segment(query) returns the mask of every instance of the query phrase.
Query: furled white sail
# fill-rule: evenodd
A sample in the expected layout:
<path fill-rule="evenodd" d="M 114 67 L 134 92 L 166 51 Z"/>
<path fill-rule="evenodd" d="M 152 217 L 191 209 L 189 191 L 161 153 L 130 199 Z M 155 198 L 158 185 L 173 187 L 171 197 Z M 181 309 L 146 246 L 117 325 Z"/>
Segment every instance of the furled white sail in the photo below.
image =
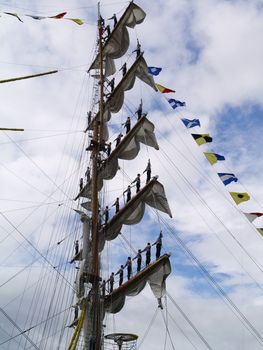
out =
<path fill-rule="evenodd" d="M 108 223 L 104 229 L 104 240 L 112 240 L 116 238 L 120 234 L 121 230 L 123 224 L 130 225 L 136 224 L 141 221 L 145 211 L 145 205 L 147 204 L 152 207 L 165 213 L 172 217 L 168 202 L 165 194 L 163 185 L 154 178 L 154 179 L 149 182 L 149 184 L 128 203 L 118 212 Z"/>
<path fill-rule="evenodd" d="M 140 55 L 133 65 L 129 70 L 125 76 L 116 87 L 106 103 L 106 108 L 109 108 L 110 112 L 115 113 L 119 112 L 123 105 L 124 101 L 124 92 L 130 90 L 134 85 L 136 78 L 138 78 L 151 87 L 156 91 L 158 91 L 155 85 L 153 77 L 148 73 L 148 67 L 146 62 L 142 55 Z"/>
<path fill-rule="evenodd" d="M 105 75 L 106 77 L 115 73 L 116 71 L 114 60 L 123 56 L 128 50 L 130 41 L 128 32 L 127 27 L 134 28 L 138 24 L 142 23 L 146 15 L 144 11 L 138 6 L 132 2 L 127 8 L 109 37 L 104 46 L 102 52 L 105 62 L 104 66 L 105 70 Z M 93 69 L 99 69 L 99 56 L 97 56 L 91 65 L 89 71 Z"/>
<path fill-rule="evenodd" d="M 140 150 L 140 142 L 150 147 L 154 147 L 157 151 L 159 148 L 154 132 L 154 124 L 149 121 L 146 117 L 143 117 L 134 127 L 123 139 L 119 145 L 112 153 L 108 159 L 103 163 L 99 170 L 98 175 L 98 187 L 100 191 L 103 186 L 103 179 L 108 180 L 112 179 L 116 174 L 119 168 L 118 159 L 123 159 L 130 160 L 136 157 Z M 91 181 L 89 181 L 84 187 L 82 191 L 79 194 L 77 198 L 82 197 L 91 198 Z"/>
<path fill-rule="evenodd" d="M 159 299 L 164 295 L 165 291 L 165 281 L 167 277 L 171 272 L 171 267 L 170 262 L 168 257 L 165 257 L 157 266 L 156 268 L 145 273 L 141 272 L 142 277 L 137 279 L 131 283 L 126 286 L 122 286 L 120 291 L 118 294 L 118 290 L 107 298 L 106 298 L 104 306 L 106 312 L 111 313 L 116 313 L 120 311 L 123 307 L 125 303 L 126 296 L 135 296 L 139 294 L 144 288 L 148 282 L 150 286 L 155 297 Z"/>

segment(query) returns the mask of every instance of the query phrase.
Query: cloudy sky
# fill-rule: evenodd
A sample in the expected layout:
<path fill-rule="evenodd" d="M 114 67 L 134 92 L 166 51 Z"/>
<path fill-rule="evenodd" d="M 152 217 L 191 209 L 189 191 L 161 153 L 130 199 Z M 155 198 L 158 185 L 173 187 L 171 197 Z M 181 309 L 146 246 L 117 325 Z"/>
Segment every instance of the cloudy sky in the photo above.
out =
<path fill-rule="evenodd" d="M 105 204 L 111 205 L 138 173 L 144 170 L 150 157 L 153 171 L 164 186 L 173 215 L 172 219 L 149 208 L 142 222 L 134 227 L 125 226 L 122 237 L 107 245 L 102 260 L 103 277 L 107 278 L 133 251 L 156 239 L 161 228 L 164 233 L 164 252 L 171 252 L 172 274 L 167 281 L 167 297 L 163 301 L 165 307 L 162 313 L 148 287 L 138 297 L 130 298 L 121 314 L 105 316 L 105 333 L 124 331 L 139 334 L 140 349 L 254 349 L 262 349 L 263 267 L 262 254 L 263 240 L 254 227 L 263 227 L 263 219 L 258 219 L 251 225 L 241 212 L 263 212 L 263 170 L 262 151 L 263 76 L 262 72 L 263 50 L 261 34 L 263 30 L 263 2 L 259 0 L 181 0 L 153 1 L 139 0 L 135 2 L 144 9 L 147 15 L 145 21 L 130 32 L 131 45 L 126 55 L 117 62 L 118 68 L 126 61 L 129 65 L 134 61 L 136 40 L 140 41 L 148 65 L 164 68 L 155 81 L 177 91 L 169 97 L 186 102 L 186 107 L 174 111 L 163 96 L 141 82 L 136 82 L 135 88 L 127 93 L 123 111 L 113 116 L 109 124 L 112 141 L 123 130 L 121 125 L 129 114 L 135 124 L 134 113 L 142 97 L 149 118 L 154 124 L 160 148 L 159 152 L 143 145 L 137 160 L 121 162 L 121 169 L 112 183 L 107 182 L 103 194 Z M 72 333 L 65 327 L 73 317 L 72 309 L 75 267 L 67 263 L 73 253 L 74 240 L 82 235 L 78 216 L 72 211 L 78 204 L 73 199 L 78 192 L 79 180 L 84 175 L 88 162 L 87 151 L 88 135 L 82 132 L 86 126 L 86 115 L 92 102 L 92 79 L 86 72 L 95 54 L 97 3 L 78 0 L 52 1 L 4 1 L 0 2 L 1 43 L 0 60 L 1 73 L 0 80 L 58 69 L 58 74 L 0 85 L 0 97 L 1 127 L 25 128 L 24 132 L 1 132 L 0 259 L 0 349 L 33 349 L 31 342 L 16 334 L 33 327 L 26 335 L 41 349 L 65 349 Z M 101 14 L 108 19 L 114 12 L 119 17 L 128 4 L 124 1 L 101 1 Z M 80 18 L 85 22 L 81 27 L 69 20 L 48 19 L 37 21 L 24 15 L 52 16 L 65 11 L 67 18 Z M 227 191 L 248 192 L 252 200 L 237 206 L 233 201 Z M 191 137 L 190 133 L 210 133 L 214 142 L 199 147 Z M 225 187 L 218 178 L 216 172 L 230 172 L 236 175 L 238 182 Z M 226 160 L 211 167 L 202 152 L 214 152 L 224 155 Z M 181 122 L 180 118 L 199 119 L 202 127 L 187 130 Z M 9 15 L 3 12 L 17 13 L 23 21 Z M 116 80 L 122 75 L 118 72 Z"/>

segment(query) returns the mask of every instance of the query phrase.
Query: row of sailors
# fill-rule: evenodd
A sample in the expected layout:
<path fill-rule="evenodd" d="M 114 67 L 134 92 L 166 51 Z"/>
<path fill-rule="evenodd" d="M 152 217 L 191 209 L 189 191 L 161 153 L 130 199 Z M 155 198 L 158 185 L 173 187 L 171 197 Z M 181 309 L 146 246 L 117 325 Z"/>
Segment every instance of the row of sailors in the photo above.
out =
<path fill-rule="evenodd" d="M 136 273 L 141 272 L 142 262 L 142 253 L 146 252 L 145 261 L 145 268 L 149 265 L 151 261 L 151 247 L 156 245 L 156 261 L 161 256 L 162 242 L 163 235 L 161 230 L 156 241 L 152 245 L 149 241 L 144 249 L 139 249 L 135 257 L 134 258 L 128 257 L 127 261 L 126 261 L 125 265 L 121 265 L 120 268 L 116 273 L 112 272 L 108 280 L 103 280 L 101 284 L 101 296 L 104 298 L 106 294 L 106 285 L 108 285 L 107 292 L 112 293 L 114 289 L 115 276 L 119 275 L 119 286 L 122 286 L 124 274 L 124 270 L 127 266 L 127 280 L 130 280 L 133 272 L 132 269 L 132 261 L 136 259 L 137 264 Z M 77 304 L 72 306 L 74 309 L 74 320 L 78 320 L 79 307 Z M 75 253 L 77 254 L 79 251 L 79 244 L 77 240 L 75 243 Z"/>
<path fill-rule="evenodd" d="M 161 230 L 160 233 L 156 241 L 152 244 L 149 241 L 146 246 L 143 250 L 139 249 L 137 254 L 134 258 L 128 257 L 127 261 L 126 261 L 125 265 L 121 265 L 119 270 L 116 273 L 112 272 L 108 280 L 103 280 L 103 281 L 101 285 L 101 292 L 103 297 L 105 296 L 106 292 L 106 284 L 108 284 L 108 293 L 112 293 L 114 288 L 115 278 L 116 275 L 119 275 L 119 286 L 121 286 L 123 282 L 124 269 L 127 267 L 127 280 L 130 280 L 133 271 L 132 270 L 132 261 L 136 259 L 137 263 L 136 273 L 140 272 L 141 271 L 142 261 L 142 253 L 144 252 L 146 253 L 145 260 L 145 267 L 146 267 L 150 264 L 151 260 L 151 247 L 155 245 L 156 245 L 156 260 L 160 257 L 161 253 L 162 243 L 162 239 L 163 235 Z"/>
<path fill-rule="evenodd" d="M 141 177 L 138 173 L 135 179 L 135 180 L 131 182 L 131 185 L 128 185 L 127 189 L 123 192 L 123 197 L 126 193 L 126 203 L 127 203 L 131 200 L 132 194 L 132 190 L 131 192 L 132 187 L 136 187 L 136 194 L 140 191 L 141 185 Z M 151 177 L 151 170 L 150 159 L 144 172 L 142 173 L 146 172 L 146 184 L 150 181 Z M 103 212 L 104 222 L 105 225 L 107 225 L 109 218 L 110 209 L 109 206 L 106 206 Z M 120 201 L 118 196 L 115 201 L 112 205 L 111 208 L 115 206 L 115 215 L 119 212 L 120 208 Z"/>
<path fill-rule="evenodd" d="M 143 112 L 143 105 L 142 100 L 141 100 L 138 108 L 135 113 L 136 115 L 137 113 L 137 120 L 139 120 L 147 115 L 147 112 Z M 120 124 L 126 128 L 126 134 L 130 131 L 131 127 L 131 120 L 129 116 L 124 124 Z M 88 127 L 92 121 L 93 118 L 92 113 L 90 110 L 87 114 L 87 119 Z"/>
<path fill-rule="evenodd" d="M 131 199 L 131 191 L 132 187 L 136 187 L 136 194 L 140 191 L 141 185 L 141 175 L 137 174 L 136 178 L 135 178 L 123 193 L 123 197 L 126 193 L 126 203 L 128 203 Z M 142 174 L 146 173 L 146 184 L 150 181 L 151 177 L 151 163 L 149 159 L 146 167 Z M 109 214 L 110 210 L 109 206 L 106 206 L 102 214 L 104 218 L 104 224 L 106 225 L 109 219 Z M 117 197 L 115 201 L 112 205 L 111 207 L 115 207 L 115 214 L 119 213 L 120 208 L 119 197 Z M 87 180 L 88 183 L 90 179 L 90 169 L 88 166 L 86 173 L 85 173 Z M 82 191 L 84 186 L 83 178 L 81 178 L 80 181 L 80 189 L 78 190 Z"/>

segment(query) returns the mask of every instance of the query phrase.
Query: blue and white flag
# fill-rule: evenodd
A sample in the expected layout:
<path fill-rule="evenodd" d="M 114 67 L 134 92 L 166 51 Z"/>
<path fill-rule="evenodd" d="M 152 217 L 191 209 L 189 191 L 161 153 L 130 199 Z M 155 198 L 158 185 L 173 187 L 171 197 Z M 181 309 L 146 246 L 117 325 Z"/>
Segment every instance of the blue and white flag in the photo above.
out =
<path fill-rule="evenodd" d="M 173 99 L 169 99 L 167 100 L 173 109 L 176 109 L 178 107 L 182 107 L 186 105 L 186 103 L 184 102 L 182 102 L 178 100 Z"/>
<path fill-rule="evenodd" d="M 225 184 L 223 185 L 227 185 L 231 183 L 232 182 L 237 182 L 238 180 L 235 176 L 234 174 L 228 173 L 218 173 L 218 175 L 223 183 Z"/>
<path fill-rule="evenodd" d="M 184 124 L 186 127 L 187 128 L 192 128 L 196 126 L 200 126 L 199 127 L 201 126 L 200 123 L 199 119 L 195 119 L 191 120 L 187 119 L 183 118 L 185 119 L 181 119 Z"/>
<path fill-rule="evenodd" d="M 162 68 L 156 67 L 148 67 L 148 73 L 155 76 L 159 75 L 159 74 L 162 70 Z"/>

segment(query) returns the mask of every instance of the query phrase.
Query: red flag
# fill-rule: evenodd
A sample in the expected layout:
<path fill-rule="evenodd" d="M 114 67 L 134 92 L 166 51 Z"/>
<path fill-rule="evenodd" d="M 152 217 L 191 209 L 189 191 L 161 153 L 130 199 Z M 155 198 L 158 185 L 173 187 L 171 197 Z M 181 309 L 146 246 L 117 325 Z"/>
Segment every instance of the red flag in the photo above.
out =
<path fill-rule="evenodd" d="M 171 93 L 169 92 L 175 93 L 175 90 L 172 90 L 163 86 L 159 84 L 155 84 L 158 89 L 161 93 Z"/>
<path fill-rule="evenodd" d="M 62 12 L 64 13 L 60 13 L 56 15 L 48 17 L 48 18 L 59 19 L 63 18 L 67 13 L 68 12 Z"/>

